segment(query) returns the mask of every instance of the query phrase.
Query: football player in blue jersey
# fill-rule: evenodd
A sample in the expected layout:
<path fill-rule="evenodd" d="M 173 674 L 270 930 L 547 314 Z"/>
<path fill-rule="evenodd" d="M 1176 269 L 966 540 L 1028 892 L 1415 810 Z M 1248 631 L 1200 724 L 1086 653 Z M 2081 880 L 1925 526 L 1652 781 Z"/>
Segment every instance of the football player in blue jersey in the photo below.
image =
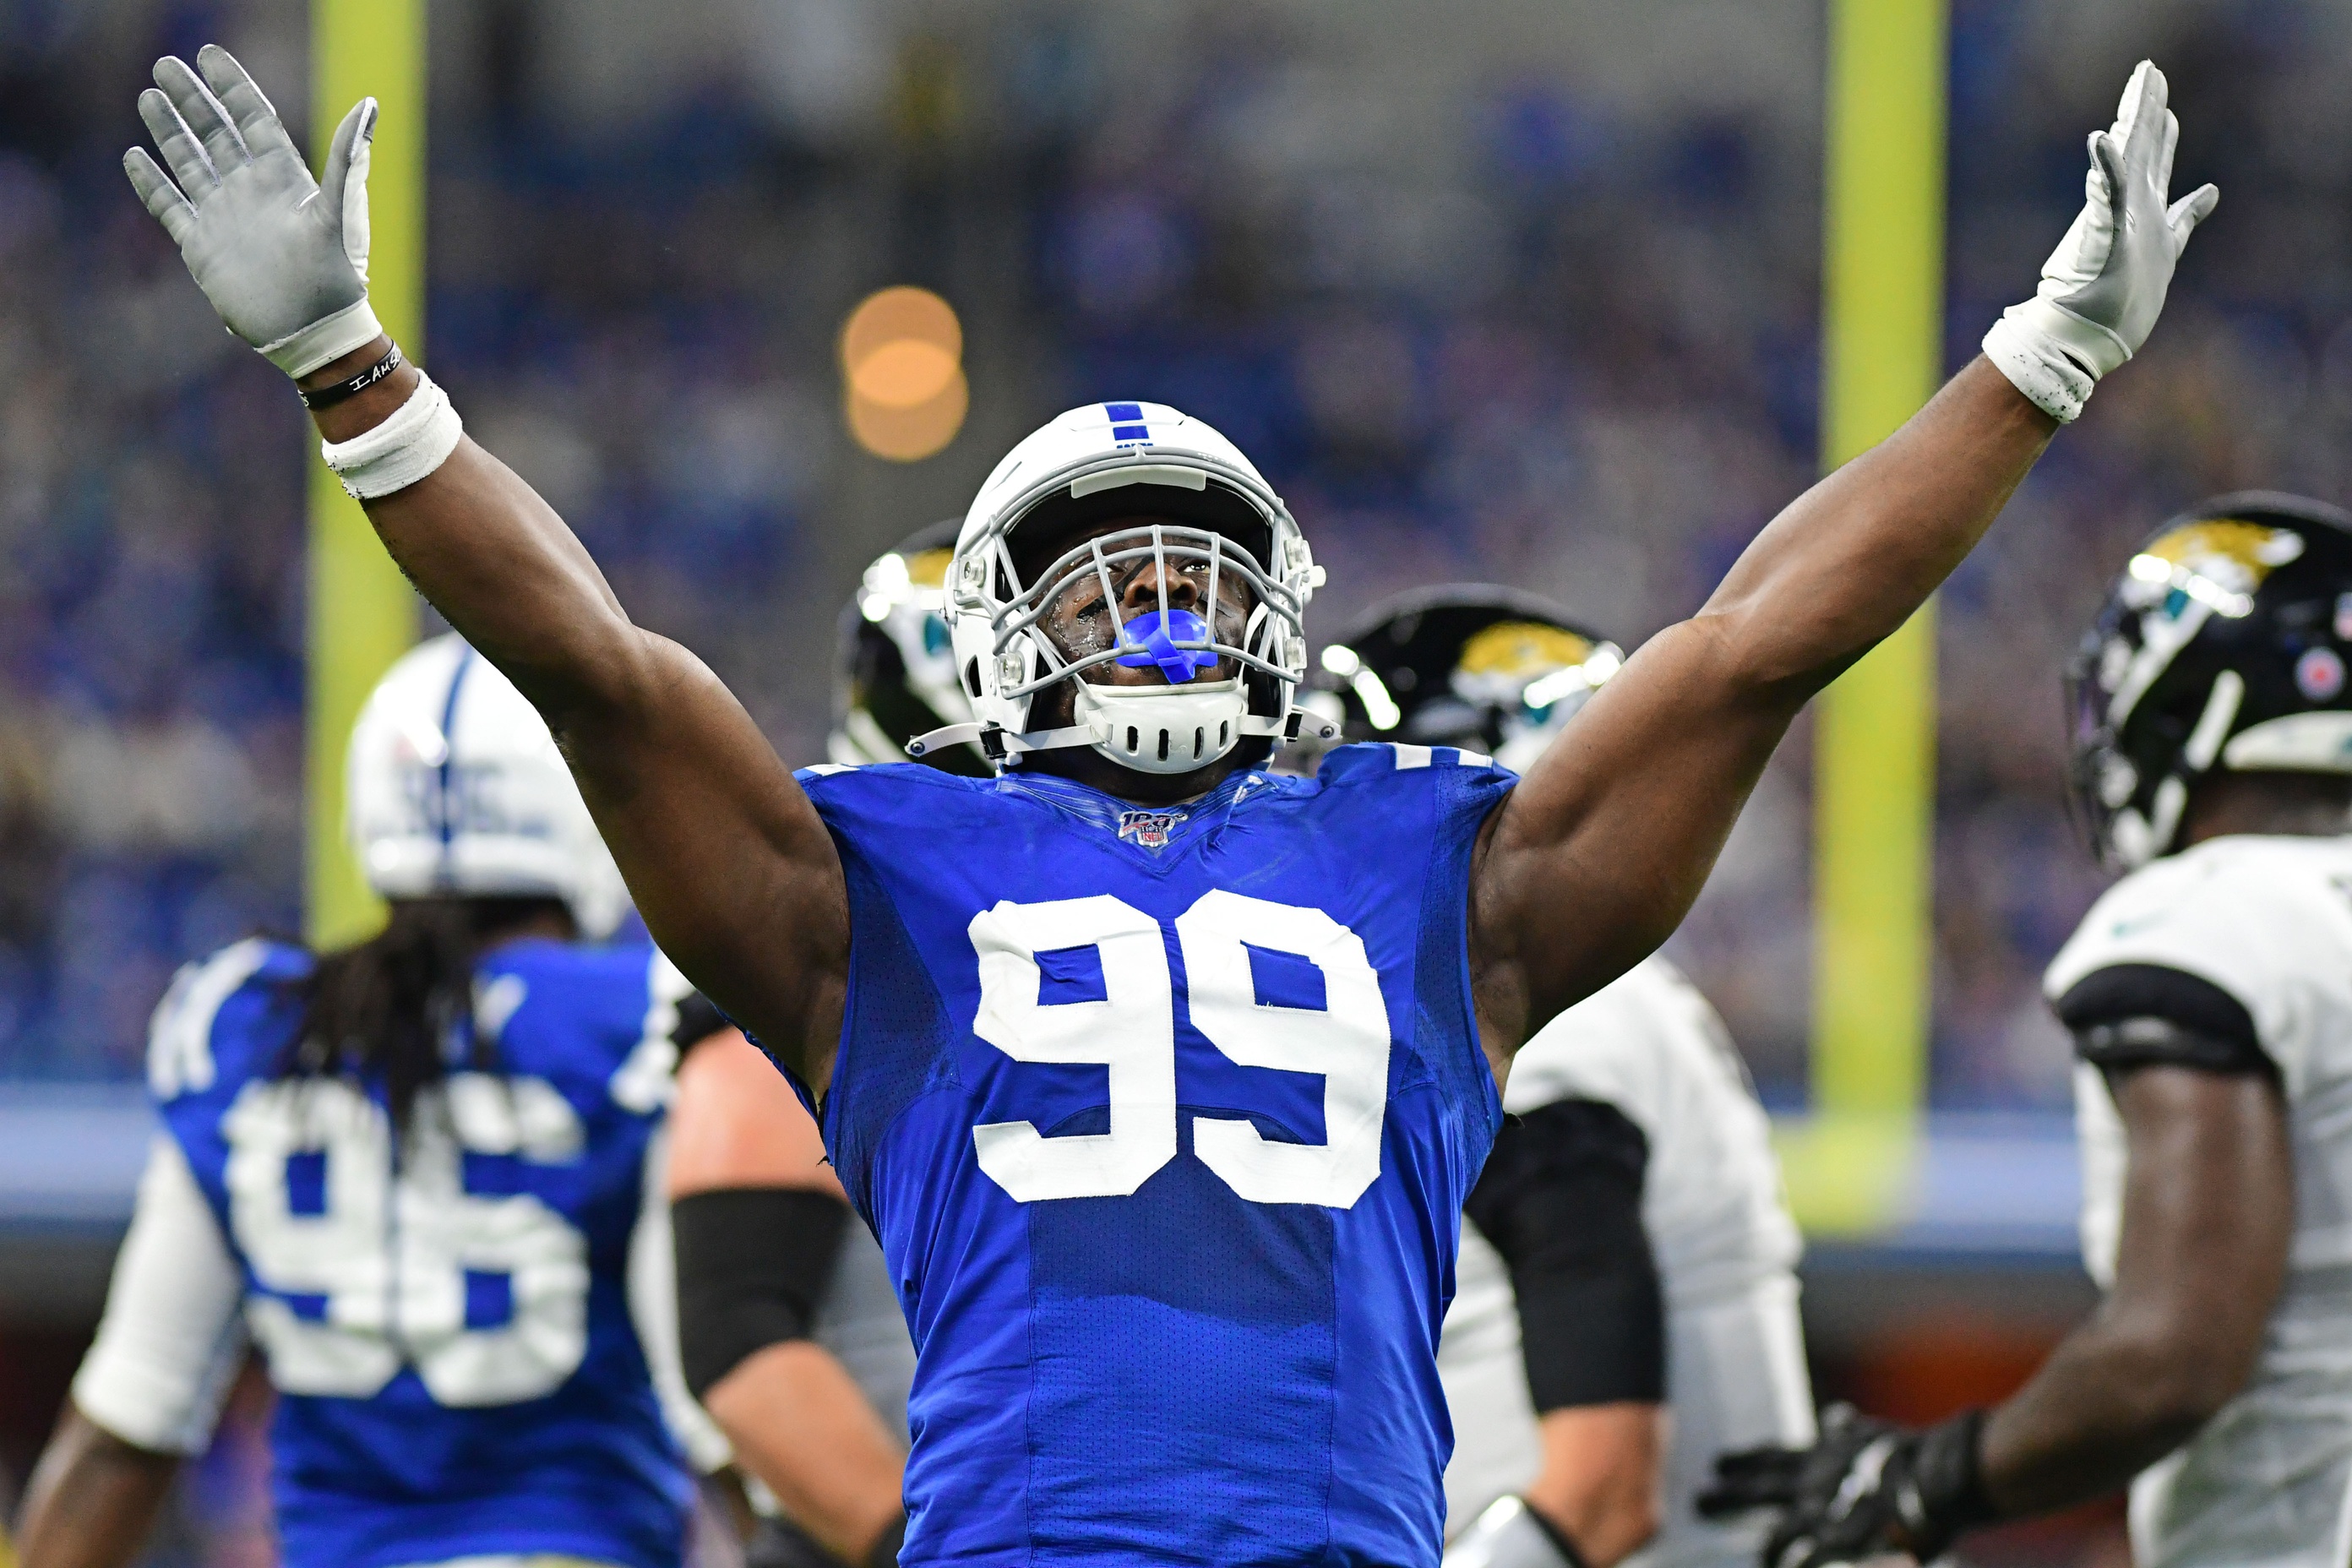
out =
<path fill-rule="evenodd" d="M 633 624 L 579 542 L 541 499 L 464 434 L 450 400 L 383 335 L 366 300 L 364 174 L 374 103 L 354 108 L 316 183 L 262 93 L 226 53 L 208 47 L 193 66 L 167 58 L 140 105 L 165 165 L 135 150 L 125 166 L 226 324 L 298 381 L 325 440 L 323 454 L 410 578 L 545 714 L 657 941 L 814 1097 L 842 1185 L 880 1238 L 918 1349 L 903 1561 L 1435 1563 L 1449 1433 L 1434 1359 L 1465 1201 L 1493 1139 L 1511 1055 L 1536 1029 L 1647 955 L 1680 920 L 1771 749 L 1810 696 L 1902 622 L 1972 546 L 2062 423 L 2147 337 L 2210 187 L 2166 205 L 2175 130 L 2154 68 L 2135 71 L 2116 125 L 2094 137 L 2087 200 L 2030 300 L 2005 314 L 1975 360 L 1891 438 L 1822 480 L 1762 531 L 1696 616 L 1650 639 L 1520 781 L 1474 752 L 1406 745 L 1341 747 L 1310 781 L 1275 777 L 1260 765 L 1293 727 L 1318 566 L 1295 520 L 1245 457 L 1204 423 L 1154 403 L 1076 407 L 1024 440 L 993 470 L 967 512 L 945 588 L 958 673 L 975 719 L 919 745 L 981 743 L 1002 771 L 984 780 L 901 765 L 786 771 L 743 710 L 690 652 Z"/>
<path fill-rule="evenodd" d="M 256 937 L 184 969 L 155 1012 L 147 1075 L 162 1120 L 98 1333 L 28 1495 L 23 1531 L 27 1568 L 115 1568 L 134 1559 L 180 1460 L 205 1448 L 249 1342 L 259 1349 L 278 1397 L 271 1434 L 276 1523 L 289 1568 L 384 1568 L 465 1560 L 673 1567 L 680 1562 L 691 1482 L 663 1407 L 709 1466 L 725 1458 L 725 1443 L 693 1409 L 677 1374 L 667 1219 L 657 1160 L 680 1024 L 698 998 L 648 942 L 590 945 L 626 912 L 625 892 L 541 719 L 496 669 L 453 635 L 412 650 L 382 681 L 357 722 L 349 773 L 351 837 L 370 885 L 392 901 L 388 925 L 359 945 L 323 954 Z"/>

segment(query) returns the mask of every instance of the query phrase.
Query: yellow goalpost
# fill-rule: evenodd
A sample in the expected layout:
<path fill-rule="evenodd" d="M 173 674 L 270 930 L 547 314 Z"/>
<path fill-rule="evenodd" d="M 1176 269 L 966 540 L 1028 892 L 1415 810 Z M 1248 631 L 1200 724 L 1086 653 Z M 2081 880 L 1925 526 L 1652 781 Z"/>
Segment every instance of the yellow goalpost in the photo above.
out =
<path fill-rule="evenodd" d="M 364 515 L 315 455 L 307 457 L 309 565 L 306 667 L 306 931 L 313 943 L 335 944 L 368 934 L 382 920 L 381 905 L 367 889 L 343 837 L 343 761 L 354 718 L 376 679 L 416 639 L 416 596 L 379 544 Z M 425 239 L 425 0 L 312 0 L 311 158 L 322 166 L 329 139 L 348 105 L 373 92 L 382 109 L 369 177 L 372 220 L 370 292 L 378 318 L 411 357 L 423 360 Z"/>
<path fill-rule="evenodd" d="M 1807 1229 L 1824 1234 L 1864 1234 L 1898 1219 L 1906 1202 L 1926 1090 L 1932 968 L 1935 690 L 1933 602 L 1832 687 L 1819 702 L 1815 764 L 1815 939 L 1811 1117 L 1789 1130 L 1782 1147 L 1791 1197 Z M 1822 456 L 1825 471 L 1880 441 L 1926 402 L 1941 380 L 1948 25 L 1945 0 L 1832 0 L 1827 9 Z"/>

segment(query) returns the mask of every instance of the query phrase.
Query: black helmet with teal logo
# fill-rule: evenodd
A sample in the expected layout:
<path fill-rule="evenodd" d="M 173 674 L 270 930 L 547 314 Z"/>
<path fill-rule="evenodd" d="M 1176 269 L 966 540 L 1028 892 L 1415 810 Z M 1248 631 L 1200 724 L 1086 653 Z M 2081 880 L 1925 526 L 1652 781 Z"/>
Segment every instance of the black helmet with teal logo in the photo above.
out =
<path fill-rule="evenodd" d="M 2182 816 L 2194 784 L 2209 771 L 2352 773 L 2352 695 L 2347 691 L 2347 661 L 2352 658 L 2352 514 L 2322 502 L 2275 492 L 2249 491 L 2216 497 L 2168 521 L 2135 553 L 2115 583 L 2071 665 L 2066 685 L 2072 725 L 2072 782 L 2097 854 L 2116 868 L 2136 867 L 2176 849 Z"/>

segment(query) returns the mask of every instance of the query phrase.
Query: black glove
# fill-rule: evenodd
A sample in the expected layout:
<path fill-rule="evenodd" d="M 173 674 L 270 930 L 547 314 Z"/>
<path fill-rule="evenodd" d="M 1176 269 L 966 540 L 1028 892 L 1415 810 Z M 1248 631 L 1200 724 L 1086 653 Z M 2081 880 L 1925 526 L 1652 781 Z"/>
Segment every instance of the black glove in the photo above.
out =
<path fill-rule="evenodd" d="M 1926 1563 L 1941 1555 L 1959 1533 L 1998 1517 L 1983 1487 L 1977 1457 L 1984 1412 L 1973 1409 L 1922 1431 L 1907 1430 L 1838 1405 L 1824 1412 L 1819 1440 L 1811 1450 L 1769 1447 L 1718 1456 L 1715 1484 L 1696 1500 L 1704 1517 L 1719 1518 L 1765 1507 L 1784 1510 L 1760 1553 L 1762 1568 L 1823 1568 L 1900 1552 Z"/>

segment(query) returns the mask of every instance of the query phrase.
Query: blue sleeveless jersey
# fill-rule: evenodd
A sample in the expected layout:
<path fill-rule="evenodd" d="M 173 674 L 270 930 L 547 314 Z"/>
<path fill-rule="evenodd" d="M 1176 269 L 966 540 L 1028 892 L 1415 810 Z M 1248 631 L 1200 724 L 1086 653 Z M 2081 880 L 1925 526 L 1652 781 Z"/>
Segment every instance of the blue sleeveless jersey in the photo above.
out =
<path fill-rule="evenodd" d="M 1313 782 L 1244 772 L 1190 805 L 1150 811 L 1045 774 L 973 781 L 912 765 L 810 770 L 800 776 L 839 846 L 853 910 L 850 992 L 823 1130 L 845 1187 L 883 1243 L 918 1346 L 904 1563 L 1435 1563 L 1440 1554 L 1443 1472 L 1452 1443 L 1433 1351 L 1453 1286 L 1460 1211 L 1499 1123 L 1497 1095 L 1475 1036 L 1466 963 L 1466 879 L 1475 835 L 1513 775 L 1454 750 L 1360 745 L 1333 752 Z"/>
<path fill-rule="evenodd" d="M 647 1151 L 666 1104 L 678 990 L 648 946 L 594 948 L 530 939 L 494 949 L 478 968 L 474 1026 L 495 1036 L 496 1072 L 457 1070 L 421 1097 L 396 1160 L 382 1089 L 342 1079 L 284 1079 L 275 1070 L 299 1024 L 295 983 L 312 963 L 302 950 L 251 940 L 184 972 L 158 1012 L 150 1061 L 151 1087 L 247 1279 L 247 1317 L 279 1394 L 271 1436 L 276 1516 L 289 1568 L 380 1568 L 496 1553 L 563 1553 L 643 1568 L 679 1563 L 690 1481 L 664 1423 L 625 1299 L 626 1260 L 644 1192 Z"/>

